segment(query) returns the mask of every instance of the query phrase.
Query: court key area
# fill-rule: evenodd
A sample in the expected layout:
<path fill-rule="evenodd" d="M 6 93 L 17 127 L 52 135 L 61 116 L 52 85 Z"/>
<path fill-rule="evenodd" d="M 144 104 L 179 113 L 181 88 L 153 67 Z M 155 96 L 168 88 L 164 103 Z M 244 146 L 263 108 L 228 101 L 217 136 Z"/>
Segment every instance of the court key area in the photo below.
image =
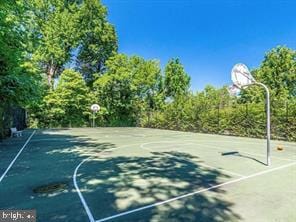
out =
<path fill-rule="evenodd" d="M 247 138 L 143 128 L 109 128 L 84 128 L 37 130 L 25 130 L 22 137 L 6 139 L 0 145 L 0 210 L 36 210 L 37 221 L 48 222 L 84 221 L 99 222 L 107 221 L 126 222 L 170 222 L 211 221 L 292 222 L 296 221 L 296 143 L 271 140 L 271 166 L 266 166 L 266 140 Z M 278 145 L 283 150 L 277 150 Z"/>

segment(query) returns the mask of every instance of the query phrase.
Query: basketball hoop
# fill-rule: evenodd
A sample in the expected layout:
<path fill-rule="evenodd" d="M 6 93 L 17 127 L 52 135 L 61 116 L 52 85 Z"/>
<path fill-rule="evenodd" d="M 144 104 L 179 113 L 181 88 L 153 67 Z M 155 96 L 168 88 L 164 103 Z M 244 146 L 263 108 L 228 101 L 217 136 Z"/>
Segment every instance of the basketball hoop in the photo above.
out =
<path fill-rule="evenodd" d="M 92 104 L 90 108 L 93 112 L 93 117 L 92 126 L 95 127 L 95 113 L 96 113 L 100 110 L 100 106 L 97 104 L 93 104 L 93 106 Z"/>
<path fill-rule="evenodd" d="M 245 87 L 254 83 L 255 81 L 249 70 L 247 66 L 241 63 L 237 63 L 232 69 L 231 74 L 231 78 L 233 83 L 237 88 L 241 89 Z"/>
<path fill-rule="evenodd" d="M 268 87 L 262 83 L 256 81 L 251 74 L 247 66 L 241 63 L 237 63 L 232 69 L 231 73 L 231 77 L 233 84 L 234 85 L 229 86 L 228 90 L 231 96 L 236 96 L 239 94 L 240 90 L 252 85 L 258 85 L 264 88 L 266 93 L 266 128 L 267 148 L 267 165 L 268 167 L 271 163 L 270 152 L 270 95 Z"/>
<path fill-rule="evenodd" d="M 100 106 L 98 104 L 94 104 L 91 106 L 91 110 L 94 112 L 98 112 L 100 110 Z"/>

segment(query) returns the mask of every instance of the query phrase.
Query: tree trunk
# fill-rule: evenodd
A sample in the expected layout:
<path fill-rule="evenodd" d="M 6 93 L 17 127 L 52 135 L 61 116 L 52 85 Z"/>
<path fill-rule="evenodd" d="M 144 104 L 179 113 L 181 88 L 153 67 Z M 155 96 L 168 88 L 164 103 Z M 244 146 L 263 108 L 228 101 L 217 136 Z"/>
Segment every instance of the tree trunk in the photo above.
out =
<path fill-rule="evenodd" d="M 50 88 L 53 88 L 53 84 L 52 79 L 55 73 L 55 68 L 56 68 L 53 62 L 53 60 L 51 60 L 50 64 L 47 70 L 47 76 L 48 84 Z"/>
<path fill-rule="evenodd" d="M 47 76 L 47 78 L 49 87 L 52 87 L 52 77 L 49 73 L 48 71 Z"/>

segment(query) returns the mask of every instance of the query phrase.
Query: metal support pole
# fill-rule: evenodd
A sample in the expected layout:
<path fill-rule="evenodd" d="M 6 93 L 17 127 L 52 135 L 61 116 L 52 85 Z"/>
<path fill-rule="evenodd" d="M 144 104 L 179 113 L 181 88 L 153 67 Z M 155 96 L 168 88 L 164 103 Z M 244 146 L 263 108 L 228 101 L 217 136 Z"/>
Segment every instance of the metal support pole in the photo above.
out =
<path fill-rule="evenodd" d="M 93 112 L 93 125 L 92 123 L 94 129 L 95 125 L 95 112 Z"/>
<path fill-rule="evenodd" d="M 260 85 L 261 86 L 265 89 L 266 93 L 266 128 L 267 146 L 267 166 L 270 166 L 271 164 L 271 159 L 270 154 L 271 156 L 270 141 L 270 136 L 271 138 L 270 129 L 270 95 L 268 87 L 262 83 L 256 82 L 255 83 L 256 85 Z"/>

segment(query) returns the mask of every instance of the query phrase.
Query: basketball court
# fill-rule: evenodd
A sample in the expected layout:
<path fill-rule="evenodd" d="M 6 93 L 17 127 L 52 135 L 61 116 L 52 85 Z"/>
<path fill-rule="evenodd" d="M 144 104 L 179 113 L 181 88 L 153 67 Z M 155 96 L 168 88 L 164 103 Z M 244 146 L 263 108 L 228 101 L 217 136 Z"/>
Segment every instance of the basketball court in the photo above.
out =
<path fill-rule="evenodd" d="M 8 139 L 1 143 L 0 156 L 0 209 L 36 209 L 38 221 L 144 221 L 285 221 L 296 221 L 296 189 L 296 143 L 271 141 L 271 166 L 266 166 L 266 140 L 165 130 L 140 128 L 75 128 L 73 129 L 27 130 L 22 137 Z M 277 150 L 278 145 L 284 150 Z"/>

